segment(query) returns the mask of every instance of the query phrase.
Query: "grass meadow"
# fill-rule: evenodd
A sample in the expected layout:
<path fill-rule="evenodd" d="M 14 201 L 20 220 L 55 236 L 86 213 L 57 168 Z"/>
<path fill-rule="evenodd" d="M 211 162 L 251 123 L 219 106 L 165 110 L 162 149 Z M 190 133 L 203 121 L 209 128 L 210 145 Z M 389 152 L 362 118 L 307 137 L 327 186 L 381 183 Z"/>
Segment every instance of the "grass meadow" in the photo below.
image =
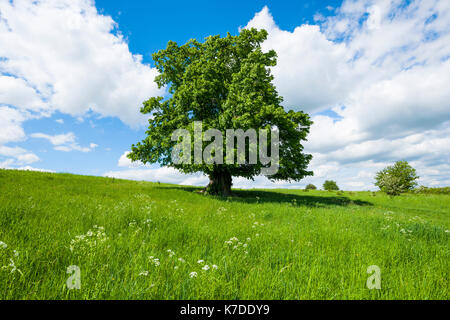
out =
<path fill-rule="evenodd" d="M 290 190 L 235 190 L 235 197 L 224 198 L 201 195 L 198 188 L 108 178 L 9 170 L 0 170 L 0 299 L 393 299 L 449 299 L 449 277 L 450 195 L 406 194 L 392 198 L 378 192 L 337 192 Z M 381 289 L 368 290 L 366 283 L 368 276 L 367 267 L 377 265 L 381 271 Z M 72 265 L 79 266 L 82 288 L 69 290 L 66 284 L 68 277 L 67 268 Z"/>

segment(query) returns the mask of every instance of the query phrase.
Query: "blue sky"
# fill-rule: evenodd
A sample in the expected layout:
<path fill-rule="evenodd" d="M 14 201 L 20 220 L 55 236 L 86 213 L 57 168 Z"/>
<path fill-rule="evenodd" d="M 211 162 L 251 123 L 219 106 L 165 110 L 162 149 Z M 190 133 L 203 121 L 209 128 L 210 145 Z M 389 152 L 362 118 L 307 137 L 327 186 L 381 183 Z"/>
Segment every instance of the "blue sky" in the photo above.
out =
<path fill-rule="evenodd" d="M 450 123 L 450 61 L 450 5 L 448 1 L 389 1 L 385 0 L 335 1 L 173 1 L 169 3 L 153 1 L 70 0 L 14 1 L 0 0 L 0 167 L 52 171 L 200 185 L 206 184 L 207 179 L 200 175 L 182 175 L 171 169 L 132 164 L 124 157 L 131 145 L 145 137 L 145 117 L 139 114 L 140 103 L 151 96 L 167 94 L 153 83 L 156 74 L 150 54 L 164 48 L 169 40 L 184 43 L 191 38 L 201 39 L 214 34 L 239 33 L 239 28 L 250 27 L 263 28 L 269 31 L 269 37 L 262 47 L 267 50 L 274 49 L 278 52 L 278 65 L 272 70 L 277 88 L 285 100 L 284 109 L 304 110 L 312 115 L 314 122 L 306 149 L 314 157 L 310 167 L 316 175 L 294 184 L 284 183 L 272 184 L 263 177 L 257 177 L 255 182 L 239 179 L 234 180 L 237 187 L 301 187 L 311 182 L 321 186 L 324 179 L 334 179 L 345 189 L 373 189 L 373 177 L 375 172 L 397 160 L 406 159 L 416 167 L 424 185 L 439 186 L 450 184 L 449 143 Z"/>
<path fill-rule="evenodd" d="M 100 12 L 110 15 L 118 22 L 120 31 L 128 38 L 130 49 L 133 53 L 138 53 L 142 54 L 146 63 L 151 63 L 151 53 L 155 52 L 166 46 L 168 40 L 184 43 L 193 38 L 202 39 L 210 35 L 220 34 L 224 35 L 228 32 L 234 35 L 238 34 L 238 26 L 244 26 L 258 12 L 265 6 L 269 7 L 272 14 L 282 29 L 291 31 L 297 26 L 304 23 L 313 22 L 315 14 L 319 12 L 327 16 L 332 12 L 327 7 L 338 7 L 342 1 L 325 1 L 321 0 L 303 1 L 260 1 L 256 0 L 244 1 L 173 1 L 169 3 L 162 1 L 130 1 L 125 5 L 123 1 L 100 0 L 96 2 L 96 6 Z"/>

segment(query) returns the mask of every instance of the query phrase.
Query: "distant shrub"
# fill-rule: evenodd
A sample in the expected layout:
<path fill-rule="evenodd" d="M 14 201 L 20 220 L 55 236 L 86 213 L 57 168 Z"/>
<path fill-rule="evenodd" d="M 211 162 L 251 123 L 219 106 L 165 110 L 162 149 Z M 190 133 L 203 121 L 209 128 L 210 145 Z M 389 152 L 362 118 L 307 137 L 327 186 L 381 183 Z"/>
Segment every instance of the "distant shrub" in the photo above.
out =
<path fill-rule="evenodd" d="M 305 188 L 305 190 L 315 190 L 318 188 L 316 186 L 312 184 L 308 184 Z"/>
<path fill-rule="evenodd" d="M 326 180 L 323 185 L 323 189 L 327 191 L 335 191 L 339 190 L 339 187 L 338 187 L 336 182 L 331 180 Z"/>
<path fill-rule="evenodd" d="M 407 161 L 397 161 L 393 166 L 389 166 L 382 170 L 378 172 L 375 178 L 376 180 L 375 185 L 379 187 L 381 191 L 382 191 L 389 195 L 394 196 L 399 195 L 402 193 L 412 190 L 418 184 L 414 181 L 419 178 L 416 174 L 416 170 L 409 165 Z"/>
<path fill-rule="evenodd" d="M 450 194 L 450 187 L 445 187 L 431 188 L 423 186 L 420 186 L 412 191 L 417 194 Z"/>

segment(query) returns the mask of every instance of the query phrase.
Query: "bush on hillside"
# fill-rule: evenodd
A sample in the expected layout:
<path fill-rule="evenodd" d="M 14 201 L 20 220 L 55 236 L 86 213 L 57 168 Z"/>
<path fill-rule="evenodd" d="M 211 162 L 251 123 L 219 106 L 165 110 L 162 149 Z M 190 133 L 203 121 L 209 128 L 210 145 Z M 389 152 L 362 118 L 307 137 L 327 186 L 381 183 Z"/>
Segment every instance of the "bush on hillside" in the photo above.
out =
<path fill-rule="evenodd" d="M 399 195 L 402 193 L 413 190 L 417 184 L 415 180 L 419 178 L 416 174 L 416 170 L 409 165 L 407 161 L 397 161 L 393 166 L 389 166 L 382 170 L 378 172 L 375 178 L 376 180 L 375 185 L 379 187 L 381 191 L 382 191 L 389 195 L 394 196 Z"/>
<path fill-rule="evenodd" d="M 316 186 L 312 184 L 308 184 L 305 188 L 305 190 L 315 190 L 318 188 Z"/>
<path fill-rule="evenodd" d="M 323 189 L 327 191 L 335 191 L 339 190 L 339 187 L 338 187 L 336 182 L 332 180 L 326 180 L 323 185 Z"/>

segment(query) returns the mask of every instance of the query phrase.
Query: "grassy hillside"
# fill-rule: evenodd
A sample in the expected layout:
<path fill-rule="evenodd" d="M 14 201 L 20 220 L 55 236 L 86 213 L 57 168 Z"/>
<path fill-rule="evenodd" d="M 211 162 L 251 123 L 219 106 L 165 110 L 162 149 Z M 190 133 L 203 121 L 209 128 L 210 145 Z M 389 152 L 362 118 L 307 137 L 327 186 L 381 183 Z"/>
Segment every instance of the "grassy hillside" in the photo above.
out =
<path fill-rule="evenodd" d="M 449 277 L 450 195 L 407 195 L 391 198 L 379 193 L 359 192 L 338 194 L 334 192 L 290 190 L 235 191 L 238 196 L 226 199 L 206 196 L 196 193 L 199 189 L 163 184 L 61 174 L 0 170 L 0 269 L 0 299 L 264 299 L 449 299 Z M 372 264 L 381 268 L 381 290 L 370 290 L 366 288 L 367 268 Z M 79 266 L 81 273 L 81 290 L 66 289 L 67 269 L 71 265 Z"/>

